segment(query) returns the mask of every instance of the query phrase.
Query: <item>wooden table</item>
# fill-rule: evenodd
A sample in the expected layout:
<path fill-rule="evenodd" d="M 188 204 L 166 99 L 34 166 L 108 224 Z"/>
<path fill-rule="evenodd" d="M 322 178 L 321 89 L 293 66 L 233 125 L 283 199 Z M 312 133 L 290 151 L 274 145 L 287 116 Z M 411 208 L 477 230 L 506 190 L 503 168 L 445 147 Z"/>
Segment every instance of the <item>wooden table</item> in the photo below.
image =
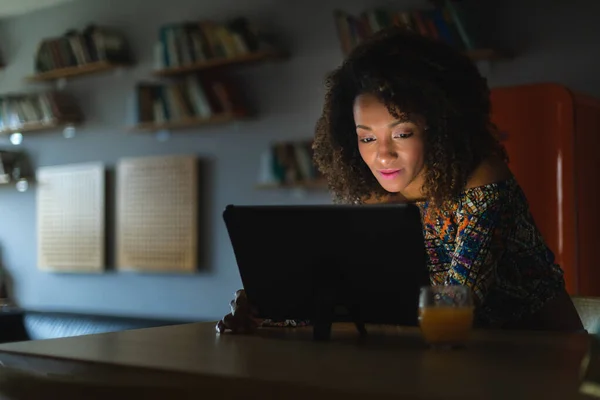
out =
<path fill-rule="evenodd" d="M 285 398 L 446 399 L 580 399 L 578 392 L 581 363 L 590 345 L 590 337 L 584 334 L 558 334 L 527 332 L 475 332 L 467 348 L 462 350 L 432 351 L 425 346 L 417 328 L 369 327 L 370 336 L 366 342 L 360 343 L 352 325 L 335 325 L 332 342 L 325 343 L 312 342 L 310 328 L 287 328 L 265 329 L 254 335 L 242 336 L 216 333 L 213 323 L 190 324 L 48 340 L 23 342 L 0 345 L 0 361 L 5 365 L 36 371 L 92 377 L 96 379 L 134 383 L 164 383 L 197 386 L 203 394 L 219 398 L 234 398 L 244 393 L 244 398 Z"/>

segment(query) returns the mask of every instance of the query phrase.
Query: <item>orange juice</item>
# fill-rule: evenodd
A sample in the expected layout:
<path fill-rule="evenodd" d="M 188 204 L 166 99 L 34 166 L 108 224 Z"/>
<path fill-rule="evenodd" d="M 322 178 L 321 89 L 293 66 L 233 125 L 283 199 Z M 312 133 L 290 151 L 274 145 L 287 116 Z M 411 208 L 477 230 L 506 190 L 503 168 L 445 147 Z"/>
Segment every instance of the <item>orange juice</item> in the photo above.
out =
<path fill-rule="evenodd" d="M 438 307 L 423 307 L 419 309 L 419 321 L 421 330 L 426 341 L 431 344 L 458 344 L 463 343 L 467 340 L 473 324 L 473 307 L 466 306 L 464 307 L 448 307 L 440 306 Z"/>

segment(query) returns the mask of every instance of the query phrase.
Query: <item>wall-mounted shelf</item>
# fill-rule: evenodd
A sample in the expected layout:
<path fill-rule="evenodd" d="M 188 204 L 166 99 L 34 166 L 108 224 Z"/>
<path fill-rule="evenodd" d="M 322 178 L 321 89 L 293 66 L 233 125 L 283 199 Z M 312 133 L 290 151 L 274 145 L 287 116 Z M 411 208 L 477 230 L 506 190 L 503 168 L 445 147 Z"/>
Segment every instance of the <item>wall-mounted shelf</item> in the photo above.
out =
<path fill-rule="evenodd" d="M 73 29 L 66 31 L 62 36 L 43 39 L 38 46 L 34 59 L 35 74 L 26 78 L 28 82 L 55 81 L 63 82 L 68 78 L 77 77 L 120 69 L 132 64 L 132 58 L 129 46 L 123 34 L 109 27 L 102 27 L 91 24 L 80 32 Z"/>
<path fill-rule="evenodd" d="M 255 117 L 257 113 L 248 102 L 241 84 L 224 70 L 231 67 L 283 59 L 287 57 L 286 53 L 278 50 L 275 44 L 263 30 L 258 28 L 244 17 L 238 17 L 229 21 L 218 23 L 210 20 L 190 21 L 162 25 L 158 31 L 158 38 L 155 48 L 155 70 L 151 73 L 156 77 L 177 77 L 161 82 L 156 79 L 139 82 L 136 87 L 136 124 L 131 130 L 136 131 L 157 132 L 163 138 L 170 130 L 191 128 L 224 123 Z"/>
<path fill-rule="evenodd" d="M 107 61 L 98 61 L 82 65 L 61 68 L 40 73 L 26 77 L 27 81 L 33 82 L 50 81 L 61 79 L 65 79 L 87 75 L 112 71 L 130 66 L 127 64 L 120 64 Z"/>
<path fill-rule="evenodd" d="M 503 53 L 493 49 L 476 49 L 472 50 L 468 50 L 464 53 L 473 61 L 492 61 L 507 58 L 507 55 Z"/>
<path fill-rule="evenodd" d="M 154 132 L 164 130 L 191 129 L 192 128 L 202 126 L 227 123 L 241 119 L 233 115 L 225 113 L 226 114 L 215 115 L 209 118 L 189 118 L 175 121 L 157 122 L 142 122 L 131 128 L 132 131 L 141 132 Z"/>
<path fill-rule="evenodd" d="M 31 133 L 38 132 L 61 129 L 73 126 L 77 126 L 82 121 L 60 121 L 56 121 L 44 122 L 26 122 L 18 126 L 12 128 L 8 128 L 0 129 L 0 135 L 9 135 L 15 133 Z"/>
<path fill-rule="evenodd" d="M 197 75 L 187 75 L 184 79 L 166 84 L 158 84 L 154 82 L 139 82 L 136 88 L 136 116 L 134 130 L 139 131 L 155 132 L 198 127 L 209 125 L 220 124 L 248 118 L 254 115 L 246 106 L 244 97 L 237 86 L 231 78 L 221 77 L 214 77 L 210 79 L 204 79 Z"/>
<path fill-rule="evenodd" d="M 11 143 L 17 145 L 21 143 L 25 133 L 48 131 L 62 129 L 64 137 L 68 138 L 75 135 L 75 126 L 83 122 L 84 117 L 80 109 L 72 97 L 65 93 L 49 91 L 37 93 L 14 93 L 0 96 L 0 135 L 10 136 Z"/>
<path fill-rule="evenodd" d="M 343 54 L 348 55 L 353 48 L 375 32 L 393 26 L 401 27 L 427 37 L 442 41 L 462 51 L 473 61 L 492 61 L 507 58 L 507 54 L 481 45 L 476 38 L 471 35 L 470 28 L 466 16 L 459 3 L 450 1 L 445 2 L 435 1 L 435 7 L 421 10 L 417 9 L 396 11 L 380 8 L 370 9 L 358 15 L 352 15 L 341 10 L 334 10 L 334 18 Z"/>
<path fill-rule="evenodd" d="M 192 64 L 175 67 L 170 67 L 154 71 L 154 75 L 159 76 L 174 76 L 196 72 L 204 70 L 233 66 L 284 59 L 286 55 L 282 53 L 273 51 L 260 51 L 229 58 L 216 58 Z"/>

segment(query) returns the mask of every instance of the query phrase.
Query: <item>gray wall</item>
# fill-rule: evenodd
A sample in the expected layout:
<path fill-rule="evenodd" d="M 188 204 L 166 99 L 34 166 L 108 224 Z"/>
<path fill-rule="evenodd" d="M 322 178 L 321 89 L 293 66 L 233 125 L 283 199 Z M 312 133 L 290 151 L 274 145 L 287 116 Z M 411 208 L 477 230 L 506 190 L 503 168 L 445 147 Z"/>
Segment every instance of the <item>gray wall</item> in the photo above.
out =
<path fill-rule="evenodd" d="M 411 7 L 425 1 L 374 2 L 365 0 L 291 1 L 259 0 L 223 0 L 216 2 L 185 0 L 81 0 L 76 2 L 0 22 L 2 49 L 9 68 L 0 73 L 1 92 L 43 89 L 48 85 L 24 85 L 22 78 L 33 72 L 33 56 L 38 42 L 44 37 L 62 34 L 66 28 L 81 28 L 90 22 L 117 27 L 125 31 L 135 53 L 138 65 L 121 73 L 95 76 L 69 81 L 66 89 L 79 99 L 88 120 L 74 139 L 65 140 L 56 132 L 26 137 L 23 147 L 30 153 L 36 166 L 57 165 L 90 161 L 104 161 L 110 170 L 121 157 L 163 154 L 196 153 L 210 162 L 205 193 L 209 218 L 202 230 L 207 238 L 206 262 L 198 274 L 191 276 L 108 273 L 94 276 L 43 273 L 36 269 L 35 190 L 20 194 L 10 187 L 0 188 L 0 241 L 3 263 L 13 276 L 17 300 L 23 307 L 102 313 L 190 318 L 217 318 L 227 311 L 232 292 L 242 286 L 221 217 L 225 204 L 329 203 L 327 193 L 310 193 L 302 196 L 286 191 L 256 191 L 254 186 L 258 173 L 259 157 L 273 139 L 310 138 L 322 103 L 324 74 L 342 60 L 331 12 L 336 6 L 355 12 L 380 4 Z M 218 19 L 244 14 L 281 32 L 292 53 L 292 58 L 286 62 L 253 66 L 239 72 L 260 112 L 259 120 L 174 133 L 169 141 L 160 143 L 151 135 L 127 133 L 127 126 L 132 120 L 132 98 L 135 81 L 151 77 L 153 47 L 159 24 L 187 19 L 208 17 Z M 562 82 L 574 88 L 600 95 L 600 83 L 595 73 L 600 69 L 600 60 L 590 43 L 600 28 L 595 24 L 600 2 L 586 1 L 555 2 L 510 0 L 505 2 L 487 2 L 488 9 L 480 8 L 483 36 L 518 53 L 513 60 L 483 67 L 493 85 L 552 80 Z M 577 8 L 587 4 L 595 4 L 595 11 Z"/>

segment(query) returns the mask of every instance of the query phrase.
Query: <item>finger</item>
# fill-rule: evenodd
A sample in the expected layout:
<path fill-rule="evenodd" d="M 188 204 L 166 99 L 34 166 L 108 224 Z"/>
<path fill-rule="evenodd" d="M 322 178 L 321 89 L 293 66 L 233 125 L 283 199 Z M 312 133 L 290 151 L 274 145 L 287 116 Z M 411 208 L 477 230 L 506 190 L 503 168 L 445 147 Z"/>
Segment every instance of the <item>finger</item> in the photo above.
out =
<path fill-rule="evenodd" d="M 221 320 L 216 324 L 215 328 L 218 334 L 219 333 L 224 333 L 226 329 L 224 322 Z"/>
<path fill-rule="evenodd" d="M 239 324 L 236 318 L 231 314 L 227 314 L 223 319 L 223 322 L 226 328 L 230 330 L 234 333 L 238 332 L 239 325 L 238 327 Z"/>
<path fill-rule="evenodd" d="M 235 299 L 237 304 L 248 304 L 248 299 L 245 291 L 242 290 L 237 292 L 236 293 Z"/>

